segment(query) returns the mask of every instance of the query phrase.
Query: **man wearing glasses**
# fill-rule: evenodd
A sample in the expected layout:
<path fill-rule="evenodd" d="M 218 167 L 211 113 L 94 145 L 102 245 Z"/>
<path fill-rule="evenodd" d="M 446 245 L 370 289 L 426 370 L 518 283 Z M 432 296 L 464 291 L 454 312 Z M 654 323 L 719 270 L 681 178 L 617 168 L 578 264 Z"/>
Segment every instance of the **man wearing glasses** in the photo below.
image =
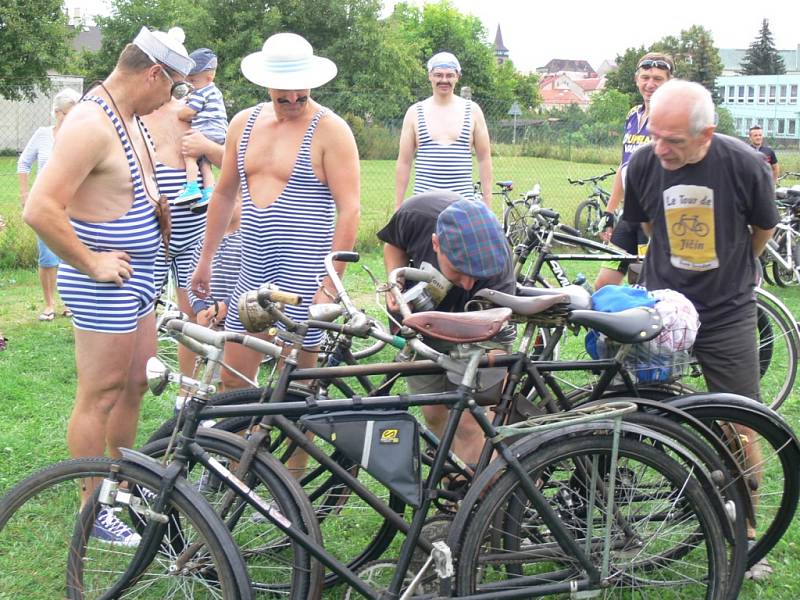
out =
<path fill-rule="evenodd" d="M 489 136 L 483 113 L 476 103 L 455 95 L 455 87 L 461 77 L 461 67 L 457 58 L 449 52 L 438 52 L 427 63 L 428 76 L 433 92 L 432 96 L 411 106 L 405 116 L 401 133 L 399 152 L 396 167 L 396 209 L 402 203 L 406 193 L 414 157 L 416 152 L 415 181 L 413 191 L 414 195 L 431 190 L 450 190 L 466 198 L 473 198 L 472 169 L 472 148 L 475 150 L 484 201 L 490 206 L 492 195 L 492 167 Z"/>
<path fill-rule="evenodd" d="M 650 52 L 641 57 L 637 65 L 634 80 L 644 102 L 632 108 L 626 118 L 622 149 L 622 159 L 614 179 L 611 195 L 604 216 L 604 225 L 600 235 L 603 239 L 633 255 L 639 254 L 639 246 L 647 245 L 647 238 L 639 225 L 622 220 L 614 228 L 616 212 L 623 197 L 625 186 L 625 176 L 628 164 L 634 152 L 651 141 L 648 129 L 651 96 L 661 85 L 671 79 L 674 68 L 673 60 L 669 55 L 655 52 Z M 620 285 L 630 265 L 627 261 L 615 261 L 602 266 L 593 286 L 598 289 L 606 285 Z"/>
<path fill-rule="evenodd" d="M 156 353 L 153 268 L 162 237 L 157 212 L 160 194 L 154 178 L 154 159 L 138 117 L 156 109 L 173 97 L 183 97 L 191 90 L 184 80 L 194 63 L 181 43 L 166 33 L 144 29 L 124 48 L 112 73 L 71 110 L 56 138 L 51 160 L 37 178 L 24 211 L 24 219 L 62 260 L 58 275 L 58 290 L 73 317 L 78 382 L 75 406 L 67 430 L 67 444 L 72 457 L 104 455 L 119 456 L 118 447 L 133 447 L 141 400 L 146 388 L 145 361 Z M 100 510 L 92 534 L 105 542 L 134 546 L 140 538 L 109 511 Z M 89 481 L 82 492 L 84 502 L 92 490 Z"/>

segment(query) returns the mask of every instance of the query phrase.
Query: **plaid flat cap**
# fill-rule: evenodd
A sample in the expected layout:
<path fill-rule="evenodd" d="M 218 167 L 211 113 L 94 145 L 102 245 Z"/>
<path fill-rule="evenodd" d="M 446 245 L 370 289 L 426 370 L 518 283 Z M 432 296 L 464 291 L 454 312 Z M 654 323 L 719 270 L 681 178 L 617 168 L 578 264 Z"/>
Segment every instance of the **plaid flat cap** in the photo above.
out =
<path fill-rule="evenodd" d="M 436 232 L 440 247 L 455 269 L 468 276 L 483 279 L 501 274 L 506 268 L 510 259 L 510 255 L 501 226 L 496 217 L 483 202 L 462 199 L 455 202 L 442 211 L 437 219 Z"/>

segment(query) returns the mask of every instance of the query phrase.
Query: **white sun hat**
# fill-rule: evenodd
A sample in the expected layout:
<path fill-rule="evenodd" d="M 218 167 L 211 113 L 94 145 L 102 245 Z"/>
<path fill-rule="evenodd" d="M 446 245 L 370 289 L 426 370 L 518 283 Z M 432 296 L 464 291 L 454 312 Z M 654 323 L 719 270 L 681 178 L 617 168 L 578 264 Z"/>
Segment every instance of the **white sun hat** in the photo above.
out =
<path fill-rule="evenodd" d="M 279 33 L 271 36 L 265 41 L 261 51 L 246 56 L 241 63 L 241 71 L 247 79 L 258 85 L 277 90 L 301 90 L 319 87 L 334 78 L 337 73 L 337 67 L 330 59 L 313 55 L 313 47 L 302 36 L 292 33 Z"/>

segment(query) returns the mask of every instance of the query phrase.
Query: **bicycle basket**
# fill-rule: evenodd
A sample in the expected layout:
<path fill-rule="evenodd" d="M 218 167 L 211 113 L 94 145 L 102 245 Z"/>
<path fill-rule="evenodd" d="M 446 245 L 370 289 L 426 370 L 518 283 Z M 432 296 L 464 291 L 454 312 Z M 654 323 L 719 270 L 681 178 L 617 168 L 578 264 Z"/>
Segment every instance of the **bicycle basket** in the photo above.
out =
<path fill-rule="evenodd" d="M 419 455 L 418 421 L 406 411 L 344 411 L 314 415 L 305 415 L 298 420 L 311 431 L 328 441 L 353 461 L 394 492 L 408 504 L 416 508 L 421 505 L 421 481 Z"/>
<path fill-rule="evenodd" d="M 676 381 L 686 373 L 690 362 L 690 354 L 686 351 L 669 352 L 651 341 L 639 344 L 635 344 L 623 360 L 623 364 L 634 377 L 638 384 Z"/>

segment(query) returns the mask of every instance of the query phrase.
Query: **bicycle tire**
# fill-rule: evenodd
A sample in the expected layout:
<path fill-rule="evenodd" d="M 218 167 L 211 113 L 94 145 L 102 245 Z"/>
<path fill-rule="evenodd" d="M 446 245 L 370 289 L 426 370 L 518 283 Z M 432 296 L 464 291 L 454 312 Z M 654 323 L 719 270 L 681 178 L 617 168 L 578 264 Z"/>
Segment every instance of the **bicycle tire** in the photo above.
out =
<path fill-rule="evenodd" d="M 769 415 L 770 409 L 747 398 L 725 395 L 724 400 L 716 401 L 702 400 L 694 403 L 692 397 L 673 399 L 670 403 L 707 424 L 724 441 L 728 444 L 737 460 L 744 464 L 739 434 L 734 433 L 731 425 L 744 427 L 754 432 L 763 454 L 761 465 L 755 465 L 745 470 L 747 476 L 759 466 L 764 469 L 761 485 L 766 488 L 766 492 L 759 492 L 759 501 L 755 507 L 756 517 L 756 528 L 755 537 L 748 553 L 748 567 L 762 559 L 781 539 L 791 524 L 800 500 L 800 472 L 796 469 L 800 461 L 800 451 L 791 427 L 776 415 Z"/>
<path fill-rule="evenodd" d="M 692 599 L 723 600 L 727 589 L 727 554 L 718 518 L 698 483 L 676 462 L 646 444 L 623 438 L 619 444 L 619 465 L 623 468 L 635 462 L 640 465 L 631 470 L 638 482 L 653 484 L 654 493 L 648 495 L 636 486 L 636 496 L 643 495 L 642 510 L 649 504 L 661 511 L 654 517 L 652 512 L 640 517 L 625 496 L 628 492 L 619 476 L 615 493 L 623 501 L 615 503 L 615 511 L 622 511 L 630 528 L 639 527 L 637 547 L 621 545 L 612 549 L 611 588 L 603 589 L 603 598 L 631 597 L 633 586 L 670 586 L 671 591 Z M 562 551 L 546 526 L 541 526 L 534 511 L 524 511 L 529 518 L 514 523 L 507 519 L 509 505 L 520 501 L 519 481 L 514 471 L 506 470 L 494 483 L 484 479 L 485 493 L 469 510 L 473 511 L 469 519 L 457 520 L 448 542 L 456 559 L 456 591 L 458 595 L 504 590 L 515 584 L 507 565 L 513 562 L 539 581 L 567 580 L 579 578 L 575 559 Z M 562 523 L 583 541 L 588 524 L 595 520 L 586 518 L 591 502 L 576 487 L 572 466 L 576 459 L 606 461 L 611 454 L 612 440 L 609 435 L 592 435 L 565 439 L 558 444 L 539 449 L 519 459 L 561 518 Z M 696 546 L 684 548 L 681 562 L 687 572 L 684 580 L 674 583 L 679 564 L 656 553 L 659 546 L 672 539 L 667 524 L 672 515 L 669 510 L 679 502 L 684 509 L 680 513 L 696 516 L 685 530 L 678 521 L 670 525 L 677 540 L 696 539 Z M 645 561 L 641 556 L 650 546 L 655 556 Z M 670 490 L 666 500 L 658 491 L 661 484 Z M 546 573 L 548 557 L 554 571 L 550 576 Z M 663 562 L 669 563 L 669 569 L 655 569 Z M 621 532 L 615 531 L 614 541 L 619 544 Z M 659 523 L 652 531 L 645 531 L 654 521 Z M 592 553 L 593 560 L 598 560 L 597 553 Z"/>
<path fill-rule="evenodd" d="M 793 316 L 784 307 L 771 301 L 763 290 L 756 293 L 757 323 L 757 338 L 761 396 L 765 403 L 775 410 L 779 409 L 792 392 L 797 377 L 798 365 L 800 358 L 800 336 Z"/>
<path fill-rule="evenodd" d="M 306 470 L 305 474 L 296 476 L 303 490 L 311 502 L 321 528 L 323 544 L 334 556 L 354 569 L 381 556 L 397 534 L 397 529 L 387 520 L 371 509 L 342 481 L 317 463 L 313 463 Z M 386 491 L 384 487 L 365 474 L 359 474 L 359 468 L 331 446 L 325 444 L 325 448 L 333 460 L 366 482 L 396 514 L 403 515 L 406 504 L 397 496 Z M 209 405 L 232 405 L 261 402 L 262 388 L 245 388 L 215 395 L 209 401 Z M 268 451 L 280 461 L 285 462 L 293 452 L 293 448 L 285 446 L 286 436 L 276 427 L 272 434 Z M 253 417 L 235 417 L 217 422 L 214 428 L 234 433 L 241 433 L 253 423 Z M 343 526 L 338 525 L 348 516 L 352 517 L 355 512 L 362 515 L 362 522 L 357 530 L 361 544 L 356 543 L 352 537 L 342 535 Z M 173 417 L 162 425 L 151 437 L 148 443 L 171 436 L 178 418 Z M 286 401 L 301 401 L 305 398 L 298 390 L 290 390 L 287 394 Z M 330 586 L 339 580 L 339 576 L 326 570 L 325 585 Z M 334 520 L 328 517 L 342 517 Z"/>
<path fill-rule="evenodd" d="M 528 200 L 515 200 L 504 209 L 503 218 L 503 229 L 507 240 L 512 249 L 521 244 L 527 243 L 528 235 L 528 231 L 533 218 L 530 212 L 531 204 Z"/>
<path fill-rule="evenodd" d="M 127 461 L 103 458 L 86 458 L 66 461 L 49 466 L 17 484 L 0 501 L 0 588 L 11 597 L 23 597 L 27 599 L 65 597 L 79 599 L 100 598 L 127 568 L 135 548 L 101 542 L 89 536 L 97 505 L 90 500 L 86 507 L 79 509 L 79 482 L 91 477 L 106 478 L 114 468 L 118 481 L 125 483 L 141 500 L 143 488 L 154 494 L 161 486 L 161 477 L 156 473 Z M 180 479 L 171 494 L 164 540 L 156 557 L 140 576 L 135 587 L 127 591 L 125 598 L 166 598 L 177 592 L 181 597 L 246 599 L 253 598 L 247 570 L 235 542 L 209 505 Z M 183 569 L 174 570 L 176 557 L 191 543 L 199 541 L 200 545 Z M 131 527 L 135 527 L 128 509 L 115 513 Z"/>
<path fill-rule="evenodd" d="M 220 516 L 229 528 L 246 562 L 253 588 L 257 596 L 274 594 L 297 600 L 313 599 L 321 591 L 322 577 L 321 567 L 302 546 L 287 539 L 285 534 L 242 501 L 238 499 Z M 292 523 L 299 527 L 317 543 L 322 544 L 321 534 L 311 505 L 299 484 L 276 458 L 265 452 L 256 452 L 243 481 L 266 502 L 274 506 Z M 245 451 L 245 441 L 234 435 L 200 428 L 195 440 L 207 452 L 224 465 L 233 470 Z M 220 512 L 227 488 L 200 464 L 190 463 L 184 475 L 205 498 L 216 512 Z M 161 439 L 144 446 L 140 451 L 156 460 L 164 459 L 170 440 Z"/>
<path fill-rule="evenodd" d="M 596 199 L 589 198 L 580 202 L 576 209 L 574 220 L 574 227 L 580 232 L 583 237 L 595 236 L 598 232 L 599 221 L 602 215 L 600 207 Z"/>

